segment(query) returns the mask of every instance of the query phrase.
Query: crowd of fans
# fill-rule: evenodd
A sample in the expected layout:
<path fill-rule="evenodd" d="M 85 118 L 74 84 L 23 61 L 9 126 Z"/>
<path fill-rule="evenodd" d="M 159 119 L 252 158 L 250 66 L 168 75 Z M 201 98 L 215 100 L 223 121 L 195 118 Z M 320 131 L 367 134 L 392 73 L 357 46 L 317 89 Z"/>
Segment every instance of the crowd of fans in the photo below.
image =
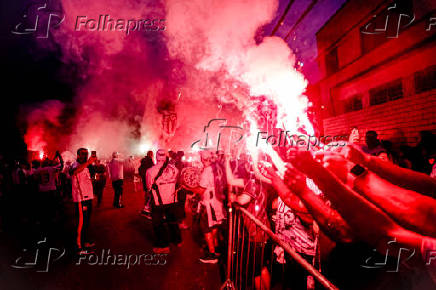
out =
<path fill-rule="evenodd" d="M 177 247 L 183 247 L 181 231 L 190 228 L 203 249 L 204 255 L 199 258 L 200 262 L 225 264 L 228 225 L 227 218 L 228 207 L 233 203 L 245 208 L 341 289 L 411 289 L 415 285 L 436 287 L 436 148 L 435 135 L 424 131 L 416 147 L 397 146 L 391 142 L 379 140 L 375 131 L 367 131 L 364 144 L 357 144 L 352 132 L 348 145 L 340 149 L 312 152 L 290 148 L 278 148 L 278 153 L 287 166 L 282 173 L 265 156 L 263 166 L 255 166 L 247 153 L 234 156 L 228 153 L 204 150 L 187 158 L 183 152 L 150 151 L 140 161 L 133 158 L 121 160 L 118 153 L 114 153 L 110 161 L 104 162 L 98 159 L 94 151 L 88 159 L 88 149 L 78 149 L 75 163 L 65 164 L 58 151 L 53 160 L 8 163 L 0 156 L 0 204 L 1 208 L 0 229 L 14 228 L 17 224 L 26 228 L 25 232 L 48 236 L 54 224 L 62 224 L 63 203 L 70 201 L 75 203 L 77 226 L 75 243 L 79 256 L 91 253 L 96 244 L 89 238 L 94 195 L 97 207 L 101 206 L 107 181 L 111 181 L 114 192 L 113 208 L 122 209 L 123 179 L 131 181 L 144 192 L 144 207 L 141 214 L 153 224 L 154 253 L 170 253 L 172 244 Z M 243 227 L 234 237 L 240 257 L 254 278 L 245 277 L 248 284 L 257 289 L 268 289 L 280 283 L 286 289 L 312 289 L 320 286 L 283 249 L 273 243 L 250 219 L 241 216 Z M 405 261 L 401 260 L 401 248 L 414 253 Z M 371 265 L 370 259 L 386 262 Z M 197 181 L 186 183 L 186 175 Z M 400 274 L 392 275 L 392 265 Z"/>

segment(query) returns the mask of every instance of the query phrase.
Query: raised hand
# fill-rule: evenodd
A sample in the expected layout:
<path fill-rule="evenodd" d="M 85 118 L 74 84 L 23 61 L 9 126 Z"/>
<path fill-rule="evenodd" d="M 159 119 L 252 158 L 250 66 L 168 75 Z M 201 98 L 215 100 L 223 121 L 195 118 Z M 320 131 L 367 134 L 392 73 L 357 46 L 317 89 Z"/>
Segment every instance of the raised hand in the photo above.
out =
<path fill-rule="evenodd" d="M 348 144 L 354 144 L 359 142 L 360 137 L 359 132 L 357 128 L 354 128 L 351 132 L 349 137 Z"/>
<path fill-rule="evenodd" d="M 289 155 L 288 157 L 288 161 L 292 164 L 292 166 L 310 177 L 313 173 L 312 170 L 317 167 L 321 166 L 321 164 L 314 159 L 312 155 L 309 151 L 295 151 L 294 153 Z"/>
<path fill-rule="evenodd" d="M 357 145 L 353 144 L 352 144 L 350 145 L 349 145 L 344 149 L 345 155 L 346 158 L 352 162 L 356 164 L 366 164 L 368 161 L 370 156 L 363 152 Z"/>
<path fill-rule="evenodd" d="M 264 169 L 266 170 L 266 172 L 265 177 L 271 180 L 271 184 L 272 184 L 274 188 L 280 187 L 282 183 L 283 184 L 284 184 L 283 181 L 277 173 L 273 167 L 268 167 Z"/>
<path fill-rule="evenodd" d="M 285 174 L 284 182 L 292 192 L 296 193 L 297 195 L 303 192 L 307 187 L 306 181 L 306 177 L 300 172 L 288 164 L 287 167 Z"/>
<path fill-rule="evenodd" d="M 339 178 L 342 182 L 347 183 L 349 173 L 352 168 L 353 168 L 354 164 L 345 158 L 343 155 L 339 154 L 330 154 L 324 156 L 321 161 L 324 167 L 328 169 Z"/>
<path fill-rule="evenodd" d="M 91 164 L 97 161 L 97 157 L 93 156 L 91 156 L 88 160 L 88 164 Z"/>

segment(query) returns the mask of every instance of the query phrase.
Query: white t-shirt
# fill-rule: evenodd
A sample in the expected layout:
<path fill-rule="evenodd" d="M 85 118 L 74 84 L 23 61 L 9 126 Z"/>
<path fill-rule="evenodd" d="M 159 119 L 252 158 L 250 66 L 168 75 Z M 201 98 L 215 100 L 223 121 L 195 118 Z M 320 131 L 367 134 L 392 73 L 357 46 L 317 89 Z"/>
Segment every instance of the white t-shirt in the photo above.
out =
<path fill-rule="evenodd" d="M 120 159 L 113 159 L 109 162 L 108 166 L 110 175 L 112 181 L 122 180 L 123 178 L 123 161 Z"/>
<path fill-rule="evenodd" d="M 221 224 L 226 217 L 224 208 L 223 204 L 220 200 L 216 198 L 215 191 L 215 187 L 213 170 L 211 166 L 207 166 L 203 171 L 201 175 L 200 180 L 199 186 L 206 189 L 203 195 L 202 204 L 206 207 L 208 218 L 208 223 L 209 227 L 216 225 Z"/>
<path fill-rule="evenodd" d="M 59 164 L 55 166 L 50 166 L 39 168 L 35 171 L 35 173 L 38 177 L 38 181 L 39 191 L 42 192 L 52 191 L 56 190 L 56 172 L 60 171 L 61 165 Z"/>
<path fill-rule="evenodd" d="M 88 168 L 85 169 L 78 173 L 72 175 L 72 196 L 74 202 L 78 202 L 92 199 L 94 198 L 93 193 L 93 188 L 90 173 Z M 77 162 L 74 162 L 71 167 L 72 171 L 81 165 Z"/>
<path fill-rule="evenodd" d="M 175 188 L 177 181 L 179 170 L 173 165 L 169 163 L 164 170 L 161 176 L 156 181 L 162 201 L 162 205 L 173 203 L 177 201 L 176 195 Z M 147 188 L 151 188 L 155 178 L 163 164 L 159 162 L 155 165 L 146 171 L 146 178 Z M 154 200 L 156 205 L 159 205 L 159 201 L 156 191 L 152 190 Z"/>

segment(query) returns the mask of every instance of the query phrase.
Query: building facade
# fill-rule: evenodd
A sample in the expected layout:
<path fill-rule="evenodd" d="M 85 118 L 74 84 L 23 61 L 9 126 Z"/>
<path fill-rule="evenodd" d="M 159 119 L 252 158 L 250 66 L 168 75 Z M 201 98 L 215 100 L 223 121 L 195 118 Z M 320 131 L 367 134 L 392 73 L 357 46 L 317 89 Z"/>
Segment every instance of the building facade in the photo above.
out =
<path fill-rule="evenodd" d="M 354 126 L 358 128 L 362 138 L 367 130 L 375 130 L 381 139 L 390 140 L 401 145 L 415 145 L 419 140 L 419 132 L 425 130 L 436 132 L 436 2 L 423 0 L 397 3 L 388 1 L 360 0 L 352 0 L 345 3 L 317 33 L 318 61 L 322 76 L 317 86 L 320 98 L 319 105 L 323 135 L 347 135 Z"/>

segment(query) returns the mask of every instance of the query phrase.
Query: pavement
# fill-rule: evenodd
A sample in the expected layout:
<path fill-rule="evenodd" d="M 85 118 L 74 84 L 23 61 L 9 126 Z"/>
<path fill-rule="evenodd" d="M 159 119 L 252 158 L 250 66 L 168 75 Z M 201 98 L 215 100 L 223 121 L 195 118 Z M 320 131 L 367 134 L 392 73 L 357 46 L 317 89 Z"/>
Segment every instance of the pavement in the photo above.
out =
<path fill-rule="evenodd" d="M 123 202 L 126 208 L 118 209 L 112 208 L 113 191 L 110 185 L 106 186 L 101 207 L 97 208 L 94 204 L 91 228 L 91 234 L 96 243 L 95 255 L 80 259 L 74 253 L 74 214 L 72 202 L 65 203 L 64 214 L 64 221 L 54 228 L 50 238 L 39 237 L 32 240 L 28 229 L 24 227 L 13 232 L 9 231 L 0 232 L 0 290 L 25 289 L 129 289 L 219 289 L 221 283 L 218 264 L 201 264 L 198 260 L 202 253 L 190 230 L 182 230 L 183 242 L 182 247 L 172 246 L 169 255 L 154 256 L 152 249 L 152 241 L 153 235 L 151 222 L 139 214 L 143 206 L 143 191 L 134 192 L 132 184 L 126 183 L 124 189 Z"/>

